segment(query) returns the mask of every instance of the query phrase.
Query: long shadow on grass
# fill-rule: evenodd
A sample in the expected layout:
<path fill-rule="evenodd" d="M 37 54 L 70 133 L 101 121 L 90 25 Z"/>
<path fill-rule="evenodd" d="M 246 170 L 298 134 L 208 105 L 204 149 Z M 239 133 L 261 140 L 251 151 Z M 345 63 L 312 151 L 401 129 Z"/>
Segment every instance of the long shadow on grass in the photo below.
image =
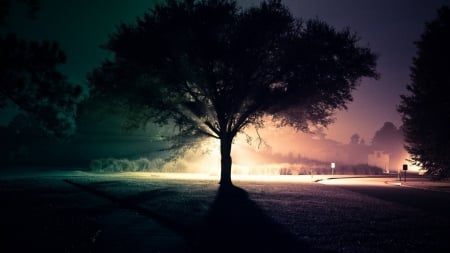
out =
<path fill-rule="evenodd" d="M 310 250 L 283 227 L 264 214 L 264 212 L 252 201 L 248 197 L 247 192 L 240 188 L 232 186 L 233 187 L 220 187 L 218 193 L 206 219 L 204 226 L 198 233 L 196 237 L 196 242 L 194 246 L 194 252 L 310 252 Z"/>
<path fill-rule="evenodd" d="M 230 252 L 234 253 L 247 252 L 269 253 L 312 252 L 319 252 L 316 250 L 312 250 L 299 240 L 282 226 L 278 224 L 265 214 L 254 202 L 250 200 L 246 191 L 240 188 L 234 186 L 226 187 L 219 187 L 216 197 L 203 223 L 199 225 L 191 224 L 187 226 L 173 217 L 167 217 L 160 213 L 142 207 L 138 203 L 145 199 L 152 198 L 158 191 L 145 192 L 131 198 L 122 199 L 105 192 L 86 185 L 81 184 L 68 180 L 63 180 L 73 185 L 93 194 L 106 198 L 124 208 L 130 209 L 135 211 L 142 215 L 155 220 L 187 240 L 190 246 L 189 252 L 195 253 L 214 252 Z"/>

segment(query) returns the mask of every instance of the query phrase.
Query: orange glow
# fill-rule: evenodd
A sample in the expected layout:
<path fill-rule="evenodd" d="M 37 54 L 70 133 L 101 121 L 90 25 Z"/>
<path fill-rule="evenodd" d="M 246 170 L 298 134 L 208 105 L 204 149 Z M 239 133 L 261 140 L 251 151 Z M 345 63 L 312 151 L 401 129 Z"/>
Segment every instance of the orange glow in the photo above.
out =
<path fill-rule="evenodd" d="M 234 140 L 231 153 L 233 163 L 232 166 L 232 175 L 280 175 L 280 170 L 284 169 L 288 171 L 292 170 L 294 175 L 299 168 L 308 172 L 301 174 L 306 174 L 317 165 L 303 164 L 299 154 L 308 156 L 308 158 L 330 160 L 329 156 L 335 158 L 336 152 L 327 152 L 327 148 L 323 149 L 320 144 L 320 141 L 314 139 L 314 135 L 296 132 L 295 130 L 289 127 L 277 128 L 268 122 L 266 129 L 260 129 L 257 133 L 255 129 L 249 127 L 244 134 L 239 134 Z M 189 168 L 188 172 L 194 172 L 205 173 L 212 176 L 216 176 L 220 175 L 220 162 L 221 158 L 220 151 L 220 141 L 215 139 L 210 139 L 203 142 L 200 150 L 190 151 L 177 163 L 183 163 L 183 167 Z M 258 132 L 261 137 L 262 141 L 258 138 Z M 336 162 L 340 159 L 332 159 Z"/>
<path fill-rule="evenodd" d="M 299 132 L 290 127 L 277 127 L 270 122 L 266 122 L 265 128 L 256 130 L 252 127 L 245 128 L 245 133 L 238 134 L 234 140 L 231 152 L 232 162 L 232 175 L 265 175 L 270 176 L 281 175 L 307 175 L 323 173 L 324 169 L 330 168 L 331 161 L 336 164 L 335 173 L 339 173 L 339 166 L 344 165 L 370 164 L 368 156 L 372 151 L 370 145 L 362 145 L 358 150 L 350 149 L 349 145 L 327 139 L 324 135 Z M 215 139 L 208 139 L 202 145 L 201 149 L 196 151 L 190 151 L 182 158 L 178 160 L 178 164 L 171 164 L 161 171 L 167 172 L 184 172 L 203 173 L 217 177 L 220 173 L 221 162 L 220 147 L 220 141 Z M 398 155 L 395 159 L 395 163 L 392 159 L 388 166 L 380 166 L 387 171 L 391 169 L 394 173 L 404 161 Z M 412 171 L 418 171 L 419 167 L 408 164 Z M 405 150 L 405 159 L 407 154 Z"/>
<path fill-rule="evenodd" d="M 114 177 L 136 179 L 159 179 L 182 180 L 203 180 L 215 182 L 218 182 L 219 179 L 217 175 L 211 175 L 207 173 L 174 173 L 152 172 L 124 172 L 120 173 L 112 173 L 108 176 Z M 327 177 L 325 175 L 321 176 L 298 176 L 266 175 L 232 175 L 232 180 L 235 182 L 243 181 L 274 182 L 313 182 L 317 180 L 324 179 Z M 107 174 L 102 173 L 101 176 L 105 176 Z"/>
<path fill-rule="evenodd" d="M 404 163 L 402 163 L 408 165 L 408 171 L 419 172 L 422 168 L 421 166 L 415 165 L 412 164 L 410 155 L 409 154 L 405 154 L 404 158 L 403 159 Z"/>

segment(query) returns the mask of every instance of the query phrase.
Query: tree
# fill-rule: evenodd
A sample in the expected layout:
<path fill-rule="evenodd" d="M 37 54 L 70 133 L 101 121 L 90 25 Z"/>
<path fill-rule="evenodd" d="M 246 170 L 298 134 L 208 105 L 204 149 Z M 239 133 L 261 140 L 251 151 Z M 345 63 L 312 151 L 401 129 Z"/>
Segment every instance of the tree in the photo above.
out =
<path fill-rule="evenodd" d="M 238 8 L 235 1 L 219 0 L 182 1 L 170 0 L 148 12 L 134 24 L 122 24 L 104 47 L 113 53 L 114 57 L 105 61 L 102 66 L 92 72 L 89 77 L 96 95 L 119 103 L 128 112 L 132 122 L 144 122 L 149 119 L 160 124 L 175 124 L 178 128 L 177 136 L 185 138 L 210 137 L 220 139 L 221 167 L 221 186 L 231 185 L 231 148 L 234 137 L 248 126 L 263 127 L 265 116 L 269 116 L 280 126 L 292 126 L 298 130 L 307 131 L 310 124 L 325 126 L 333 121 L 333 110 L 345 108 L 346 103 L 352 100 L 352 93 L 362 77 L 376 78 L 376 57 L 368 48 L 357 46 L 358 37 L 348 29 L 338 31 L 319 20 L 302 21 L 293 17 L 287 8 L 278 1 L 265 1 L 260 6 L 247 9 Z"/>
<path fill-rule="evenodd" d="M 405 152 L 404 145 L 402 127 L 397 128 L 392 122 L 385 122 L 383 126 L 377 131 L 376 131 L 372 140 L 372 148 L 375 150 L 383 151 L 389 154 L 390 158 L 389 165 L 389 169 L 399 169 L 405 162 L 406 150 Z"/>
<path fill-rule="evenodd" d="M 450 109 L 447 90 L 450 83 L 449 69 L 450 63 L 450 7 L 444 6 L 438 10 L 437 18 L 431 22 L 427 23 L 424 32 L 421 36 L 419 41 L 415 43 L 418 49 L 411 68 L 411 81 L 407 88 L 410 94 L 401 96 L 401 103 L 397 110 L 402 114 L 403 128 L 407 151 L 411 154 L 412 158 L 417 164 L 421 165 L 428 170 L 428 172 L 437 177 L 448 177 L 450 174 L 450 133 L 448 130 L 450 127 Z"/>
<path fill-rule="evenodd" d="M 359 144 L 361 145 L 365 145 L 365 140 L 362 138 L 361 137 Z"/>
<path fill-rule="evenodd" d="M 40 7 L 40 1 L 38 0 L 17 0 L 14 2 L 20 2 L 25 5 L 28 10 L 28 16 L 32 18 L 35 18 L 36 14 Z M 8 15 L 9 17 L 11 7 L 13 2 L 13 0 L 1 0 L 0 3 L 0 24 L 6 23 L 5 22 L 5 20 Z"/>
<path fill-rule="evenodd" d="M 359 134 L 356 133 L 354 134 L 350 137 L 350 140 L 349 144 L 356 145 L 360 144 L 360 138 Z"/>
<path fill-rule="evenodd" d="M 393 148 L 394 148 L 400 144 L 400 148 L 402 146 L 402 142 L 403 136 L 401 130 L 396 127 L 392 122 L 385 122 L 383 126 L 377 131 L 376 131 L 372 140 L 372 146 L 376 149 L 385 150 L 383 151 L 391 152 Z"/>
<path fill-rule="evenodd" d="M 11 102 L 39 123 L 41 128 L 52 134 L 62 138 L 71 135 L 75 129 L 75 122 L 77 107 L 78 103 L 83 99 L 83 90 L 82 86 L 69 83 L 66 78 L 58 69 L 59 65 L 65 63 L 66 59 L 65 55 L 56 42 L 45 41 L 41 42 L 24 40 L 11 33 L 7 35 L 0 35 L 0 109 L 6 106 L 8 102 Z M 12 1 L 2 1 L 0 5 L 0 22 L 3 22 L 5 18 L 9 13 L 9 8 Z M 22 0 L 30 9 L 30 15 L 34 15 L 39 6 L 37 0 Z"/>

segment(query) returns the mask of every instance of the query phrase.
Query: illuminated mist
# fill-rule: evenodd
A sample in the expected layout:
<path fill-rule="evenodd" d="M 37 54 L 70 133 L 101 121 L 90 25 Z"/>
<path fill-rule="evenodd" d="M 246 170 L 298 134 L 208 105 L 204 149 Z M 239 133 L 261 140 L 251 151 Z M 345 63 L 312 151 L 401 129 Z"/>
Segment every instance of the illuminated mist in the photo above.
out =
<path fill-rule="evenodd" d="M 232 173 L 236 175 L 305 175 L 330 174 L 330 166 L 332 162 L 336 163 L 335 174 L 367 174 L 394 173 L 402 167 L 406 162 L 408 155 L 402 147 L 402 142 L 395 144 L 389 142 L 389 147 L 396 145 L 398 150 L 378 151 L 384 147 L 379 143 L 375 145 L 370 145 L 363 142 L 355 143 L 341 143 L 327 138 L 320 129 L 314 133 L 306 133 L 298 132 L 289 127 L 277 127 L 267 122 L 266 127 L 257 131 L 253 128 L 249 128 L 243 133 L 237 136 L 234 142 L 231 155 L 233 160 Z M 198 148 L 187 151 L 183 156 L 171 161 L 166 161 L 155 155 L 151 155 L 138 159 L 98 159 L 91 162 L 91 169 L 97 171 L 134 171 L 200 173 L 218 177 L 220 170 L 220 157 L 219 140 L 213 139 L 208 139 L 200 144 Z M 378 152 L 389 155 L 387 159 L 381 160 L 375 156 L 375 163 L 368 158 Z M 419 168 L 408 163 L 410 171 L 417 171 Z"/>
<path fill-rule="evenodd" d="M 93 171 L 104 172 L 177 172 L 202 173 L 210 175 L 219 175 L 220 167 L 220 159 L 219 140 L 209 139 L 202 143 L 199 148 L 188 151 L 185 155 L 174 160 L 166 161 L 168 144 L 163 142 L 164 137 L 170 134 L 171 128 L 160 128 L 153 125 L 145 129 L 129 132 L 123 131 L 123 117 L 106 115 L 93 106 L 83 111 L 89 113 L 82 114 L 78 125 L 78 133 L 72 141 L 67 143 L 60 143 L 33 135 L 34 129 L 23 129 L 20 133 L 12 128 L 4 128 L 3 139 L 8 143 L 15 139 L 14 145 L 6 145 L 3 151 L 6 162 L 14 163 L 64 167 L 88 168 Z M 376 151 L 382 151 L 391 155 L 389 163 L 378 166 L 386 171 L 395 172 L 406 162 L 409 166 L 409 171 L 419 170 L 406 161 L 408 154 L 403 148 L 402 137 L 392 138 L 389 131 L 382 130 L 398 131 L 394 125 L 386 123 L 378 132 L 385 133 L 377 145 L 373 145 L 371 140 L 351 142 L 351 136 L 348 136 L 348 143 L 343 143 L 327 138 L 324 129 L 314 129 L 314 133 L 298 132 L 289 127 L 276 127 L 269 120 L 261 130 L 249 127 L 235 138 L 231 153 L 233 161 L 232 173 L 236 175 L 309 175 L 330 173 L 330 162 L 336 162 L 336 174 L 370 174 L 375 172 L 368 167 L 368 155 Z"/>

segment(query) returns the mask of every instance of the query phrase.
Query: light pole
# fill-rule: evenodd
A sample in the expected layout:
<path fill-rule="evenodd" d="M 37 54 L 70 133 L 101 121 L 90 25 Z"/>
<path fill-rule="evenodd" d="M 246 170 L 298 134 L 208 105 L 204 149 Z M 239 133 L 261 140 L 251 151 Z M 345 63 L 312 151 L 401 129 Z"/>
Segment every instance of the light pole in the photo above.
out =
<path fill-rule="evenodd" d="M 335 164 L 333 161 L 331 164 L 331 169 L 332 175 L 331 173 L 332 177 L 334 174 Z"/>

